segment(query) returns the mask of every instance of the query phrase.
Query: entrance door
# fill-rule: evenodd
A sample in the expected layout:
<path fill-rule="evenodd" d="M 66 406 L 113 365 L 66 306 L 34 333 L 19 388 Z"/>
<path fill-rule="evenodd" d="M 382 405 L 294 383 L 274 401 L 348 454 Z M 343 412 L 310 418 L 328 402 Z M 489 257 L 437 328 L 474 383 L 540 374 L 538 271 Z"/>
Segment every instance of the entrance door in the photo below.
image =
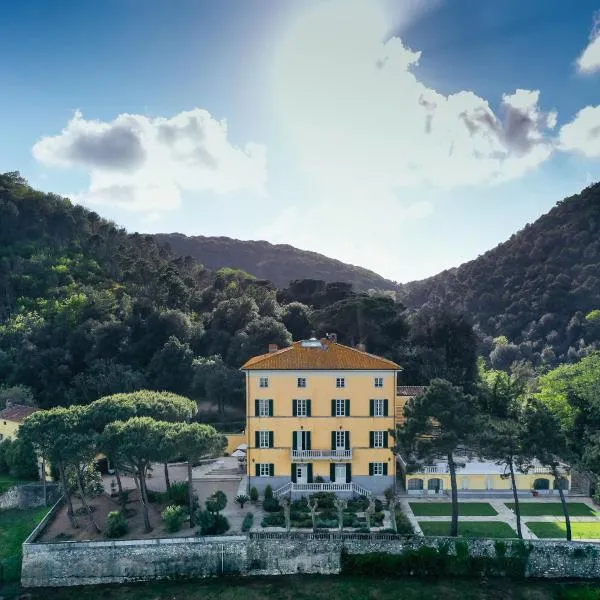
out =
<path fill-rule="evenodd" d="M 347 471 L 346 464 L 335 464 L 335 483 L 347 483 Z"/>
<path fill-rule="evenodd" d="M 296 467 L 296 483 L 300 484 L 304 484 L 308 483 L 308 476 L 307 478 L 308 470 L 307 465 L 302 464 L 298 464 Z"/>

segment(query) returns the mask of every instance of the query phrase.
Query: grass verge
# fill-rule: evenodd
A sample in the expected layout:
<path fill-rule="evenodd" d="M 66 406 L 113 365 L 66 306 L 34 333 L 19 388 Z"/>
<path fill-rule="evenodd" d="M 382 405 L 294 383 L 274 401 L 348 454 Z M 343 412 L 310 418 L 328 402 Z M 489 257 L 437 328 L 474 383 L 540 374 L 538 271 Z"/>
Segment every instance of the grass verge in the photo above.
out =
<path fill-rule="evenodd" d="M 516 538 L 517 534 L 507 523 L 501 522 L 490 522 L 475 521 L 471 522 L 458 522 L 459 536 L 463 537 L 482 538 Z M 451 523 L 447 521 L 419 521 L 419 524 L 425 536 L 449 536 Z"/>
<path fill-rule="evenodd" d="M 437 502 L 433 503 L 417 502 L 409 502 L 410 506 L 415 516 L 451 516 L 452 507 L 450 502 Z M 496 516 L 498 513 L 489 503 L 483 502 L 459 502 L 459 516 Z"/>
<path fill-rule="evenodd" d="M 527 527 L 539 538 L 558 538 L 565 539 L 566 533 L 566 527 L 564 522 L 528 522 Z M 572 540 L 583 539 L 600 539 L 600 522 L 571 522 Z"/>
<path fill-rule="evenodd" d="M 534 502 L 519 502 L 521 516 L 563 516 L 563 510 L 560 502 L 553 503 L 543 502 L 538 503 Z M 568 502 L 568 510 L 570 516 L 595 516 L 598 514 L 590 508 L 587 504 L 580 502 Z M 505 503 L 508 508 L 514 511 L 514 503 Z"/>

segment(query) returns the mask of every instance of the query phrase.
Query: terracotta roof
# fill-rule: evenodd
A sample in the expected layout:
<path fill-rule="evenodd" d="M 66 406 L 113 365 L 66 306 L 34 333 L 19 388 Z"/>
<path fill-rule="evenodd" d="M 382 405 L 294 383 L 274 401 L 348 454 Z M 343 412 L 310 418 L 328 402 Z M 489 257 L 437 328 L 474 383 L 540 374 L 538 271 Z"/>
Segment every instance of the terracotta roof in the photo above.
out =
<path fill-rule="evenodd" d="M 400 370 L 399 366 L 394 362 L 354 348 L 337 343 L 327 339 L 313 340 L 295 342 L 290 346 L 274 352 L 261 355 L 249 359 L 240 369 L 244 370 Z"/>
<path fill-rule="evenodd" d="M 413 397 L 418 395 L 422 393 L 426 390 L 426 386 L 397 386 L 397 396 L 408 396 Z"/>
<path fill-rule="evenodd" d="M 3 420 L 21 423 L 25 418 L 38 411 L 39 409 L 33 407 L 14 404 L 0 411 L 0 420 Z"/>

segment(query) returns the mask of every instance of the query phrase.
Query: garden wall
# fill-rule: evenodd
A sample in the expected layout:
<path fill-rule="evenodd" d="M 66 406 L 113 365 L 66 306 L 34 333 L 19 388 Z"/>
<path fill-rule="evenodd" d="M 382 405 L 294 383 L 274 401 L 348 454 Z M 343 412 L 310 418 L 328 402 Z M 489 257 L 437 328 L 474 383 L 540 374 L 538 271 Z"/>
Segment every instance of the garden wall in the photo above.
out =
<path fill-rule="evenodd" d="M 46 483 L 46 500 L 44 497 L 44 488 L 43 484 L 33 483 L 31 484 L 25 484 L 13 487 L 9 489 L 4 493 L 0 495 L 0 510 L 15 509 L 25 509 L 41 507 L 45 505 L 49 506 L 55 503 L 60 496 L 59 487 L 56 483 Z"/>
<path fill-rule="evenodd" d="M 386 567 L 400 574 L 462 574 L 466 576 L 476 576 L 481 573 L 541 578 L 570 578 L 589 579 L 600 578 L 600 547 L 595 544 L 573 542 L 466 540 L 414 536 L 408 537 L 361 534 L 268 534 L 234 536 L 177 538 L 99 542 L 25 543 L 23 549 L 22 585 L 26 587 L 86 585 L 168 579 L 199 578 L 224 575 L 336 574 L 346 570 L 368 574 L 373 565 L 381 572 Z M 429 565 L 430 571 L 420 569 Z"/>

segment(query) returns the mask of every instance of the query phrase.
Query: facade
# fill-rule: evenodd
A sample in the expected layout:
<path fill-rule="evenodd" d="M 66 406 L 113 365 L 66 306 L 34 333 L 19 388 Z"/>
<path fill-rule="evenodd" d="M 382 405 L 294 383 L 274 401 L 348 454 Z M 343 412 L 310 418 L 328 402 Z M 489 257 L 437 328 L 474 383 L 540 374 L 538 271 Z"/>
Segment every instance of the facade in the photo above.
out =
<path fill-rule="evenodd" d="M 26 418 L 38 410 L 38 409 L 28 406 L 7 403 L 7 406 L 0 413 L 0 441 L 7 439 L 15 439 L 17 436 L 18 430 L 21 424 L 24 420 Z"/>
<path fill-rule="evenodd" d="M 277 494 L 307 495 L 319 491 L 333 491 L 340 494 L 367 493 L 381 494 L 395 482 L 395 463 L 391 449 L 393 441 L 388 432 L 394 428 L 396 397 L 396 375 L 400 368 L 396 363 L 370 354 L 361 349 L 338 344 L 334 336 L 319 340 L 312 338 L 280 350 L 272 346 L 269 353 L 251 359 L 241 368 L 246 374 L 247 429 L 247 463 L 249 486 L 262 491 L 269 484 Z"/>

